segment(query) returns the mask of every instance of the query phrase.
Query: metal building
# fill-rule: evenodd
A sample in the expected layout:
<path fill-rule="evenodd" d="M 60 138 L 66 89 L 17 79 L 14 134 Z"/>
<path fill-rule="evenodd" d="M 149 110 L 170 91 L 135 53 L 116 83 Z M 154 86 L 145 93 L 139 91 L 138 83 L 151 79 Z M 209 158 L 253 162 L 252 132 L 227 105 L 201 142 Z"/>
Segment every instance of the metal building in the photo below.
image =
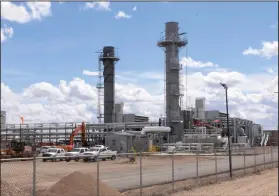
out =
<path fill-rule="evenodd" d="M 195 101 L 195 117 L 198 119 L 205 119 L 205 98 L 203 97 L 201 98 L 196 98 Z"/>
<path fill-rule="evenodd" d="M 114 107 L 114 122 L 116 123 L 123 122 L 123 111 L 124 103 L 122 102 L 120 103 L 116 103 Z"/>
<path fill-rule="evenodd" d="M 165 49 L 165 98 L 166 126 L 170 126 L 172 129 L 172 134 L 176 137 L 175 141 L 182 141 L 183 133 L 182 125 L 181 120 L 181 108 L 180 101 L 181 97 L 180 84 L 180 71 L 182 68 L 179 62 L 179 50 L 183 47 L 187 45 L 187 41 L 185 39 L 181 39 L 180 36 L 185 33 L 180 34 L 179 29 L 178 22 L 167 22 L 165 25 L 165 35 L 156 45 Z"/>
<path fill-rule="evenodd" d="M 136 115 L 134 114 L 124 114 L 123 117 L 123 122 L 149 122 L 149 117 Z"/>
<path fill-rule="evenodd" d="M 111 123 L 113 122 L 114 110 L 115 88 L 115 62 L 119 61 L 119 58 L 115 56 L 115 51 L 114 47 L 110 46 L 107 46 L 103 48 L 103 54 L 99 57 L 99 61 L 102 61 L 103 65 L 103 69 L 104 89 L 104 123 Z"/>

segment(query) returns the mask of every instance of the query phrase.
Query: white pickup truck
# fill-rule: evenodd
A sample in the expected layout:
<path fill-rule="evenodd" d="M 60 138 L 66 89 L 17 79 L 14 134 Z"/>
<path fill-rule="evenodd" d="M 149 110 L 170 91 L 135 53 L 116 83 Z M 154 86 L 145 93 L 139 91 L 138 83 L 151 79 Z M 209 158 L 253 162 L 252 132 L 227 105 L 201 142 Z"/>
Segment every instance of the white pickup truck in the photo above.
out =
<path fill-rule="evenodd" d="M 43 163 L 44 162 L 48 160 L 55 161 L 57 160 L 62 161 L 64 159 L 65 155 L 65 153 L 66 153 L 64 149 L 60 148 L 50 148 L 48 151 L 42 154 L 43 159 Z"/>
<path fill-rule="evenodd" d="M 69 152 L 68 152 L 64 155 L 66 156 L 65 160 L 68 162 L 72 160 L 75 160 L 77 163 L 80 159 L 81 154 L 82 155 L 90 149 L 87 148 L 75 148 Z"/>
<path fill-rule="evenodd" d="M 37 148 L 36 151 L 39 155 L 41 153 L 42 154 L 47 152 L 48 150 L 52 148 L 56 148 L 56 146 L 42 146 L 41 148 Z"/>
<path fill-rule="evenodd" d="M 81 156 L 84 162 L 93 161 L 97 161 L 97 156 L 100 160 L 101 159 L 104 161 L 108 159 L 115 160 L 117 155 L 117 151 L 112 151 L 107 148 L 109 147 L 92 147 L 94 148 L 90 148 L 88 152 L 83 153 L 83 156 Z"/>

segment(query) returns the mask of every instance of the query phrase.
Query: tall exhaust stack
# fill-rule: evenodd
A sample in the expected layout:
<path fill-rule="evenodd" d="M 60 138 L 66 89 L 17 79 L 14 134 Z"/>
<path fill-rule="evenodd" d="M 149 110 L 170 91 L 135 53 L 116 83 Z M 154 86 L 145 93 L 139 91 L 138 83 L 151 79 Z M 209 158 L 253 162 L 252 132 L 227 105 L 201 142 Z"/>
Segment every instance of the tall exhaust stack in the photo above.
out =
<path fill-rule="evenodd" d="M 172 134 L 176 137 L 175 141 L 181 141 L 184 134 L 183 128 L 182 124 L 180 100 L 181 96 L 180 81 L 180 71 L 182 68 L 179 62 L 179 50 L 183 47 L 187 45 L 187 41 L 180 39 L 181 35 L 186 33 L 179 33 L 179 29 L 178 22 L 167 22 L 165 25 L 165 35 L 156 45 L 165 49 L 165 95 L 166 121 L 166 125 L 172 127 Z"/>
<path fill-rule="evenodd" d="M 104 87 L 104 123 L 112 123 L 113 121 L 114 108 L 115 88 L 115 62 L 119 61 L 119 58 L 115 56 L 115 48 L 111 46 L 105 46 L 103 49 L 103 54 L 100 58 L 100 59 L 103 63 L 103 67 Z"/>

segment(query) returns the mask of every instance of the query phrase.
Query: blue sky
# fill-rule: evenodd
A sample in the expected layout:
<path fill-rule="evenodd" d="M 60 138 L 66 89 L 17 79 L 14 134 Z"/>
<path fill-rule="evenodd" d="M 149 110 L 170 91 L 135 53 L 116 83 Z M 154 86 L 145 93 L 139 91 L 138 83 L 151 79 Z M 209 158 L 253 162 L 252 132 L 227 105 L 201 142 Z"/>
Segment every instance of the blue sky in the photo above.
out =
<path fill-rule="evenodd" d="M 14 28 L 14 37 L 2 46 L 2 80 L 11 87 L 17 90 L 39 81 L 45 81 L 57 84 L 60 79 L 69 80 L 77 76 L 82 76 L 82 70 L 85 69 L 93 71 L 97 70 L 97 57 L 94 52 L 99 50 L 105 45 L 112 45 L 118 48 L 118 52 L 121 59 L 117 66 L 117 72 L 141 70 L 163 72 L 164 58 L 162 50 L 155 45 L 160 36 L 160 32 L 164 31 L 164 23 L 168 21 L 176 21 L 180 23 L 181 31 L 187 31 L 189 40 L 188 55 L 201 61 L 210 61 L 224 67 L 243 72 L 259 72 L 263 66 L 271 66 L 276 63 L 276 59 L 267 60 L 242 55 L 242 51 L 250 46 L 260 49 L 262 40 L 269 41 L 278 39 L 277 30 L 268 27 L 277 22 L 278 8 L 276 3 L 150 3 L 111 3 L 111 12 L 90 9 L 81 10 L 85 3 L 69 3 L 52 3 L 52 16 L 45 18 L 40 21 L 33 21 L 25 25 L 2 20 L 2 26 L 6 24 Z M 132 19 L 117 20 L 113 17 L 118 10 L 122 10 L 128 14 L 132 15 Z M 25 72 L 29 77 L 21 80 L 11 77 L 12 72 Z M 137 11 L 132 11 L 133 6 L 137 6 Z M 184 49 L 181 55 L 185 54 Z"/>
<path fill-rule="evenodd" d="M 160 114 L 163 107 L 155 108 L 150 111 L 151 106 L 136 105 L 133 101 L 133 96 L 141 97 L 155 103 L 163 100 L 162 91 L 163 87 L 164 53 L 156 44 L 165 28 L 165 23 L 171 21 L 179 22 L 180 32 L 186 32 L 189 41 L 187 58 L 189 75 L 189 94 L 192 100 L 196 97 L 205 96 L 211 104 L 209 108 L 223 109 L 223 91 L 215 85 L 225 81 L 232 86 L 230 94 L 232 102 L 231 110 L 234 115 L 248 117 L 252 110 L 255 114 L 251 119 L 268 124 L 276 124 L 278 120 L 277 113 L 278 102 L 272 94 L 278 87 L 278 3 L 257 2 L 251 3 L 216 2 L 154 3 L 141 3 L 137 2 L 123 3 L 114 2 L 102 5 L 102 10 L 97 7 L 85 8 L 86 4 L 82 2 L 52 3 L 5 3 L 1 2 L 1 69 L 2 83 L 15 94 L 0 98 L 8 110 L 16 117 L 22 113 L 31 118 L 35 116 L 38 108 L 47 113 L 49 107 L 55 108 L 53 103 L 68 96 L 72 96 L 71 92 L 88 94 L 92 102 L 86 102 L 81 98 L 67 102 L 66 109 L 70 105 L 79 105 L 73 111 L 73 115 L 65 114 L 68 118 L 77 119 L 74 113 L 79 112 L 92 121 L 92 108 L 96 108 L 96 77 L 82 74 L 84 70 L 97 71 L 98 63 L 96 51 L 100 50 L 107 45 L 115 46 L 121 59 L 116 65 L 116 79 L 120 100 L 131 101 L 132 105 L 126 104 L 126 111 L 155 116 Z M 64 119 L 63 115 L 53 119 L 53 109 L 46 118 L 52 120 L 59 120 Z M 120 11 L 125 12 L 128 18 L 114 18 Z M 180 58 L 186 57 L 186 51 L 184 48 L 180 54 Z M 10 30 L 3 39 L 2 32 L 6 29 Z M 12 99 L 17 101 L 18 108 L 14 110 L 15 103 L 9 101 Z M 21 105 L 30 102 L 42 105 Z M 44 99 L 51 100 L 51 104 Z M 156 110 L 160 112 L 151 113 Z"/>

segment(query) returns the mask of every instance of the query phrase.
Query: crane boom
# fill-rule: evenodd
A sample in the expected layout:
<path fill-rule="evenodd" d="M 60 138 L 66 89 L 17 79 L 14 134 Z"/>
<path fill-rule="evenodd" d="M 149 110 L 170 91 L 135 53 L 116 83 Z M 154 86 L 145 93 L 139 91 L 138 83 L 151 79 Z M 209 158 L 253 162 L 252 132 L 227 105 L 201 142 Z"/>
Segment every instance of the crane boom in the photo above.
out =
<path fill-rule="evenodd" d="M 82 143 L 83 147 L 87 146 L 86 137 L 85 135 L 86 127 L 84 122 L 82 122 L 82 125 L 77 127 L 73 132 L 70 137 L 69 144 L 69 145 L 60 146 L 56 146 L 62 148 L 67 151 L 71 151 L 74 147 L 74 139 L 75 135 L 79 133 L 80 131 L 82 135 Z"/>
<path fill-rule="evenodd" d="M 73 132 L 70 137 L 70 145 L 72 145 L 73 147 L 74 141 L 75 140 L 73 140 L 76 134 L 80 132 L 81 132 L 82 136 L 82 142 L 84 147 L 86 144 L 85 131 L 86 129 L 85 124 L 86 123 L 82 122 L 82 125 L 77 127 Z"/>

